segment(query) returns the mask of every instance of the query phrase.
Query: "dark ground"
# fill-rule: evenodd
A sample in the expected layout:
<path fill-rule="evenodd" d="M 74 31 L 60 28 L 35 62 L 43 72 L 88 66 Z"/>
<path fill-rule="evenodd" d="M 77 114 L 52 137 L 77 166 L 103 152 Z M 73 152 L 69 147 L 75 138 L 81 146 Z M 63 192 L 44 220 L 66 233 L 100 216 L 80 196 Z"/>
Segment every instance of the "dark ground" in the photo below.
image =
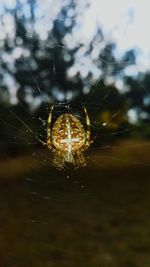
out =
<path fill-rule="evenodd" d="M 76 171 L 70 169 L 60 172 L 56 170 L 43 160 L 43 154 L 45 154 L 47 160 L 46 150 L 38 151 L 31 156 L 31 154 L 12 159 L 2 159 L 0 165 L 0 267 L 102 267 L 150 267 L 150 163 L 149 152 L 150 142 L 146 141 L 138 141 L 127 140 L 110 147 L 106 147 L 99 150 L 93 150 L 88 152 L 88 163 L 87 167 Z"/>

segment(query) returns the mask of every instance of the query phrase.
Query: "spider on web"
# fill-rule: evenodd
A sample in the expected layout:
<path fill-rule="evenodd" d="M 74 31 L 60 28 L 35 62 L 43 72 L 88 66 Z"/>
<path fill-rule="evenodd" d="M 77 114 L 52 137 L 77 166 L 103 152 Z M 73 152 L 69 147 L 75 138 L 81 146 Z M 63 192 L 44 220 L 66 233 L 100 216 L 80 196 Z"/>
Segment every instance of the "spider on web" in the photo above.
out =
<path fill-rule="evenodd" d="M 71 163 L 76 168 L 83 166 L 86 166 L 86 161 L 83 152 L 88 149 L 88 148 L 92 142 L 90 136 L 90 121 L 87 109 L 83 107 L 85 118 L 86 124 L 85 128 L 81 121 L 74 115 L 70 112 L 64 113 L 55 120 L 53 124 L 52 123 L 54 108 L 53 104 L 48 115 L 47 126 L 47 138 L 46 142 L 39 139 L 41 143 L 54 153 L 53 165 L 59 170 L 63 169 L 66 163 Z"/>

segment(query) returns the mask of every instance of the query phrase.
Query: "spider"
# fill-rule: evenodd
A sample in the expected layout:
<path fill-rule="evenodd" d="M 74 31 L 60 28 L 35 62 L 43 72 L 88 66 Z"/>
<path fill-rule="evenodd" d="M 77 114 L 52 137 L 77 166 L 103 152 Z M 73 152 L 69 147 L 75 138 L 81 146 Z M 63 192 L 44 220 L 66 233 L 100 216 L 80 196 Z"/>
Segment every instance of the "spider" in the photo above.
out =
<path fill-rule="evenodd" d="M 92 142 L 90 138 L 90 121 L 87 110 L 84 106 L 84 111 L 86 122 L 86 127 L 84 127 L 78 118 L 74 115 L 68 112 L 60 115 L 52 125 L 53 114 L 54 104 L 50 110 L 47 122 L 47 141 L 45 142 L 41 141 L 43 145 L 46 145 L 48 149 L 54 153 L 53 165 L 59 170 L 63 169 L 66 163 L 70 163 L 76 168 L 87 165 L 83 153 L 89 147 Z"/>

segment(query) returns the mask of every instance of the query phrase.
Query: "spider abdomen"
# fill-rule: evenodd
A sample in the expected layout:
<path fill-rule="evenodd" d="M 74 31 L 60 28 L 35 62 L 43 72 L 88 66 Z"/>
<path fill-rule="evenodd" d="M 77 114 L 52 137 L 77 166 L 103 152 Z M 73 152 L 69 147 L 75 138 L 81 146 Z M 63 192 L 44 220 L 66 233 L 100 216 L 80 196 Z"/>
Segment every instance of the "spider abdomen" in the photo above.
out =
<path fill-rule="evenodd" d="M 66 113 L 58 117 L 54 124 L 52 128 L 52 145 L 57 149 L 65 152 L 72 153 L 77 151 L 81 149 L 85 142 L 85 131 L 83 126 L 81 122 L 73 115 L 69 113 Z"/>

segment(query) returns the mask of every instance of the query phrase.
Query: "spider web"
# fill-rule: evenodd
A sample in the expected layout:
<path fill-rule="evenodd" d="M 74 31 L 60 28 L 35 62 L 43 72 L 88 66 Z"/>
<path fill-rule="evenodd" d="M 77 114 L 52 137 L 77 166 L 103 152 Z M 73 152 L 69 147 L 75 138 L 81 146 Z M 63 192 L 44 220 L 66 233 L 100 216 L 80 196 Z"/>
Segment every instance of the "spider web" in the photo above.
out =
<path fill-rule="evenodd" d="M 142 145 L 140 141 L 136 141 L 131 144 L 114 144 L 113 146 L 109 140 L 107 144 L 107 137 L 110 138 L 110 135 L 115 141 L 115 136 L 121 137 L 126 136 L 132 136 L 132 128 L 129 124 L 129 127 L 118 126 L 114 119 L 122 112 L 118 110 L 112 113 L 110 118 L 100 123 L 95 117 L 91 117 L 91 134 L 94 129 L 98 135 L 99 133 L 99 143 L 93 134 L 92 137 L 95 141 L 89 150 L 90 154 L 88 162 L 88 166 L 92 165 L 97 167 L 100 166 L 100 168 L 107 168 L 106 164 L 99 163 L 97 155 L 100 155 L 100 162 L 105 162 L 106 157 L 113 162 L 120 162 L 120 164 L 125 163 L 132 165 L 143 165 L 150 166 L 147 159 L 142 162 L 140 158 L 134 159 L 134 157 L 128 160 L 125 158 L 112 154 L 115 153 L 115 148 L 120 147 L 120 145 L 130 148 L 135 147 L 140 149 Z M 34 114 L 34 112 L 27 110 L 23 103 L 19 99 L 19 104 L 26 115 L 27 119 L 25 122 L 20 115 L 15 113 L 12 108 L 5 106 L 6 112 L 0 119 L 2 124 L 6 126 L 5 130 L 8 135 L 7 143 L 9 144 L 30 146 L 39 144 L 38 139 L 46 140 L 46 127 L 47 119 L 50 107 L 49 103 L 45 104 L 45 111 L 44 118 Z M 86 106 L 89 111 L 89 115 L 94 111 L 99 111 L 100 106 L 105 106 L 106 104 L 111 103 L 111 90 L 102 96 L 99 103 L 91 102 L 92 96 L 97 93 L 96 90 L 97 90 L 96 85 L 100 83 L 103 78 L 103 76 L 111 74 L 112 70 L 108 67 L 115 65 L 111 57 L 109 61 L 103 58 L 99 59 L 105 64 L 106 68 L 106 72 L 103 71 L 103 75 L 100 75 L 94 82 L 95 88 L 94 85 L 92 90 L 86 95 L 86 93 L 82 102 L 78 101 L 74 101 L 70 104 L 68 97 L 61 102 L 57 101 L 55 105 L 55 111 L 52 118 L 56 119 L 58 115 L 63 113 L 63 110 L 67 109 L 71 112 L 78 113 L 79 106 L 82 107 Z M 41 163 L 46 162 L 48 165 L 52 156 L 49 152 L 48 155 L 44 148 L 44 151 L 39 153 L 33 152 L 34 157 L 37 153 Z M 36 89 L 38 94 L 43 98 L 43 94 L 38 83 L 31 70 L 31 78 Z M 60 48 L 64 47 L 64 44 L 59 44 L 57 40 L 52 36 L 51 37 L 55 45 L 58 49 L 58 53 Z M 55 62 L 53 62 L 52 71 L 54 79 L 55 81 L 57 73 L 58 75 L 57 70 Z M 18 130 L 21 125 L 22 135 L 11 134 L 9 129 L 12 129 L 11 132 Z M 133 63 L 128 61 L 121 61 L 120 64 L 124 66 Z M 84 121 L 84 116 L 82 110 L 78 115 L 80 119 Z M 140 85 L 142 89 L 148 92 L 147 88 L 145 88 L 140 82 L 138 78 L 137 81 Z M 112 130 L 108 132 L 102 129 L 109 128 L 109 125 L 113 125 Z M 38 128 L 36 124 L 36 129 L 32 128 L 35 121 L 38 121 Z M 150 144 L 146 141 L 142 144 L 146 146 Z M 108 46 L 106 50 L 109 54 L 110 48 Z M 12 115 L 12 122 L 10 122 L 10 118 L 6 119 Z M 26 68 L 30 69 L 30 65 L 26 65 L 25 61 Z M 146 124 L 141 127 L 146 127 L 150 124 Z M 10 154 L 14 152 L 11 151 L 11 145 L 10 148 Z M 5 153 L 6 152 L 2 153 L 2 158 Z M 139 131 L 141 130 L 139 126 Z M 15 146 L 16 152 L 17 150 Z M 31 38 L 32 41 L 32 35 Z M 32 49 L 32 43 L 31 46 Z"/>
<path fill-rule="evenodd" d="M 5 143 L 1 137 L 1 154 L 0 171 L 1 175 L 0 202 L 1 212 L 0 216 L 1 244 L 6 244 L 7 251 L 1 247 L 1 266 L 27 266 L 46 267 L 55 266 L 68 267 L 85 266 L 89 267 L 106 266 L 136 266 L 143 267 L 143 257 L 149 262 L 148 240 L 149 226 L 149 174 L 150 164 L 147 151 L 150 144 L 149 140 L 135 137 L 134 128 L 132 124 L 120 126 L 118 119 L 121 112 L 119 108 L 108 117 L 99 120 L 98 116 L 102 107 L 112 103 L 111 89 L 102 95 L 98 102 L 92 100 L 98 92 L 95 85 L 101 84 L 103 76 L 99 75 L 95 80 L 90 82 L 91 91 L 84 95 L 82 100 L 67 99 L 67 94 L 62 101 L 56 100 L 53 115 L 53 122 L 60 115 L 67 111 L 74 113 L 85 125 L 85 116 L 83 112 L 83 106 L 87 108 L 91 122 L 91 138 L 94 142 L 85 154 L 87 166 L 76 170 L 71 166 L 67 166 L 60 172 L 51 166 L 53 158 L 53 154 L 37 140 L 39 139 L 46 140 L 46 129 L 48 116 L 52 103 L 47 99 L 43 103 L 42 112 L 30 109 L 19 99 L 19 113 L 14 105 L 4 105 L 5 112 L 0 114 L 0 122 L 5 131 L 0 133 L 8 137 Z M 37 94 L 43 99 L 43 93 L 38 82 L 33 74 L 31 66 L 23 64 L 29 71 Z M 100 59 L 106 64 L 106 72 L 102 73 L 104 77 L 110 70 L 109 66 L 115 66 L 112 60 Z M 57 66 L 54 60 L 52 70 L 53 79 L 57 79 Z M 150 123 L 144 123 L 138 126 L 138 132 L 143 131 Z M 144 91 L 149 92 L 147 88 L 137 78 L 137 82 Z M 54 39 L 58 54 L 62 45 Z M 128 65 L 130 61 L 120 61 L 121 65 Z M 140 230 L 142 224 L 145 230 Z M 31 37 L 31 49 L 32 47 L 32 35 Z M 142 254 L 140 259 L 141 250 Z"/>
<path fill-rule="evenodd" d="M 19 125 L 19 124 L 23 126 L 26 133 L 26 135 L 24 139 L 25 144 L 31 145 L 32 144 L 37 143 L 36 136 L 40 138 L 45 138 L 46 121 L 46 117 L 44 120 L 40 117 L 35 118 L 35 115 L 30 112 L 25 108 L 21 102 L 19 104 L 23 107 L 29 116 L 28 120 L 39 120 L 39 128 L 41 128 L 44 133 L 44 134 L 39 133 L 38 130 L 33 129 L 28 125 L 28 121 L 26 122 L 22 120 L 21 116 L 12 111 L 9 107 L 6 113 L 11 113 L 13 118 L 14 118 L 15 122 L 17 122 L 18 126 L 14 125 L 13 125 L 8 121 L 7 120 L 7 114 L 6 116 L 6 120 L 5 117 L 1 116 L 1 122 L 7 125 L 8 125 L 10 140 L 12 136 L 15 140 L 12 139 L 12 143 L 17 144 L 22 143 L 21 139 L 19 143 L 19 136 L 10 134 L 10 128 L 12 129 L 20 126 Z M 102 131 L 102 128 L 106 127 L 111 123 L 113 123 L 114 118 L 118 115 L 120 111 L 119 110 L 113 114 L 112 115 L 109 121 L 104 121 L 102 125 L 99 124 L 96 120 L 91 122 L 91 129 L 93 128 L 97 128 L 97 130 Z M 82 103 L 83 107 L 84 105 L 90 110 L 96 109 L 100 108 L 96 105 L 96 103 L 89 102 L 89 100 L 95 92 L 94 88 L 93 91 L 86 97 L 85 95 L 85 102 Z M 109 135 L 113 136 L 118 135 L 123 136 L 121 135 L 126 134 L 127 135 L 132 133 L 132 128 L 123 128 L 119 130 L 112 130 L 112 132 L 105 135 Z M 99 153 L 104 150 L 106 150 L 110 148 L 113 148 L 113 145 L 104 146 L 101 144 L 100 146 L 96 147 L 91 147 L 90 150 L 95 150 Z M 111 92 L 106 93 L 101 101 L 100 105 L 105 105 L 106 101 L 108 104 L 112 100 L 108 98 Z M 36 81 L 31 72 L 31 76 L 33 80 L 33 81 L 36 85 L 37 90 L 41 95 L 41 91 Z M 53 65 L 53 74 L 55 78 L 56 73 L 55 62 Z M 61 102 L 61 106 L 63 106 L 67 105 L 67 99 L 66 99 L 65 103 Z M 70 109 L 71 112 L 79 109 L 75 107 Z M 140 162 L 136 162 L 133 158 L 133 163 L 131 160 L 131 163 L 136 164 L 140 164 Z M 119 161 L 124 160 L 118 157 L 115 158 Z M 105 64 L 113 64 L 109 61 L 106 61 Z M 48 116 L 48 112 L 49 108 L 48 109 L 49 104 L 47 104 L 47 114 Z M 57 113 L 59 113 L 59 110 L 56 114 L 56 111 L 54 116 L 58 117 L 57 116 Z M 60 106 L 59 102 L 56 106 Z M 143 126 L 147 128 L 147 124 Z M 59 49 L 59 44 L 56 44 L 58 47 Z M 77 105 L 79 104 L 81 103 L 77 103 Z M 136 144 L 137 148 L 138 144 Z M 98 81 L 97 79 L 96 84 Z M 124 64 L 124 62 L 121 63 Z M 143 89 L 146 90 L 146 88 Z M 101 138 L 102 140 L 102 135 Z"/>

